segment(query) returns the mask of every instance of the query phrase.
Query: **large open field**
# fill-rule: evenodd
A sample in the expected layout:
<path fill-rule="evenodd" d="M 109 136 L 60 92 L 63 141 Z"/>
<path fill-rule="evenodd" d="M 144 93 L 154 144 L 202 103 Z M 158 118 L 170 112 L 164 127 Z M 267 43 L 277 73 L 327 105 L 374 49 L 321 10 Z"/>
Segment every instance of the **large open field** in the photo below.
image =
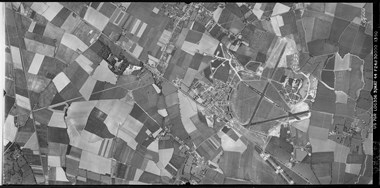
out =
<path fill-rule="evenodd" d="M 252 90 L 246 85 L 242 83 L 240 83 L 234 93 L 232 97 L 232 108 L 235 114 L 239 120 L 243 123 L 247 123 L 252 115 L 253 112 L 255 108 L 260 97 L 259 95 Z"/>

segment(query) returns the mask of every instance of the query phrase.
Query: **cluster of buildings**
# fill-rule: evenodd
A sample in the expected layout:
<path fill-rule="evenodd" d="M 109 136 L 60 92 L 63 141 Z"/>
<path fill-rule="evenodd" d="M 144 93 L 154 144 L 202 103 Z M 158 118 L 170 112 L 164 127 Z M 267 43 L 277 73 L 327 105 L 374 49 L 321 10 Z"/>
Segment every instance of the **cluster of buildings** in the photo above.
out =
<path fill-rule="evenodd" d="M 297 104 L 302 98 L 298 92 L 301 87 L 302 87 L 303 79 L 291 78 L 285 76 L 283 84 L 285 91 L 284 93 L 280 93 L 284 96 L 286 102 L 290 104 Z"/>
<path fill-rule="evenodd" d="M 307 92 L 309 85 L 310 85 L 309 80 L 304 74 L 300 73 L 296 73 L 292 70 L 293 69 L 280 67 L 281 68 L 278 68 L 273 77 L 273 80 L 277 83 L 274 83 L 274 85 L 279 92 L 279 94 L 283 97 L 285 102 L 288 104 L 294 105 L 298 103 L 303 99 L 306 98 Z"/>
<path fill-rule="evenodd" d="M 185 13 L 186 8 L 191 5 L 180 3 L 163 3 L 161 10 L 163 15 L 168 16 L 170 18 L 176 17 L 180 17 L 184 15 Z"/>
<path fill-rule="evenodd" d="M 4 152 L 3 161 L 3 172 L 9 172 L 3 174 L 3 182 L 6 184 L 35 184 L 36 182 L 34 178 L 33 172 L 30 166 L 26 157 L 21 150 L 17 144 L 12 143 L 8 143 L 4 148 L 5 154 Z"/>
<path fill-rule="evenodd" d="M 206 169 L 206 165 L 205 162 L 199 155 L 197 156 L 196 152 L 194 152 L 188 156 L 187 157 L 186 161 L 181 174 L 181 178 L 183 181 L 188 182 L 191 180 L 196 181 L 194 182 L 200 183 L 205 174 Z"/>
<path fill-rule="evenodd" d="M 196 81 L 198 82 L 193 83 L 190 89 L 189 95 L 195 100 L 201 104 L 206 107 L 205 113 L 209 114 L 213 114 L 222 119 L 226 116 L 228 120 L 233 118 L 232 113 L 230 106 L 230 100 L 233 90 L 231 86 L 221 81 L 215 80 L 213 84 L 211 85 L 206 84 L 200 80 Z"/>

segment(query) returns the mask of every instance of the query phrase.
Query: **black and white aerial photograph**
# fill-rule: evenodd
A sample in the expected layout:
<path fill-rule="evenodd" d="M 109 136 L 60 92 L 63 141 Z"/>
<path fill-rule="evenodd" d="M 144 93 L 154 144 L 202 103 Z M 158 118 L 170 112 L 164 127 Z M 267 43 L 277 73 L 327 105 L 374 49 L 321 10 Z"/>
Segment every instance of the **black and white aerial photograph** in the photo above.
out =
<path fill-rule="evenodd" d="M 377 77 L 379 17 L 379 2 L 253 2 L 75 2 L 0 2 L 0 75 L 3 94 L 0 105 L 2 129 L 1 181 L 2 185 L 143 185 L 153 186 L 172 185 L 222 185 L 255 187 L 262 185 L 379 185 L 379 139 L 375 135 L 377 124 Z"/>

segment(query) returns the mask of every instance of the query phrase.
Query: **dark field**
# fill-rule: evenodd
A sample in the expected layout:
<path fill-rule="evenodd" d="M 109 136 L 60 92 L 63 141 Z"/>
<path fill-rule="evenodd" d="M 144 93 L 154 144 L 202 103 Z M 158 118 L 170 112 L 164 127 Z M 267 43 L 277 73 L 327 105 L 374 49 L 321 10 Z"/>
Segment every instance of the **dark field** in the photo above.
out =
<path fill-rule="evenodd" d="M 338 47 L 334 45 L 330 42 L 326 40 L 322 39 L 317 39 L 319 40 L 310 41 L 312 42 L 307 43 L 309 52 L 310 52 L 310 55 L 315 56 L 320 56 L 320 55 L 333 53 L 337 51 L 338 51 Z"/>
<path fill-rule="evenodd" d="M 361 90 L 360 93 L 359 97 L 357 101 L 357 107 L 365 110 L 369 110 L 372 106 L 373 100 L 372 96 L 369 91 L 365 90 Z"/>
<path fill-rule="evenodd" d="M 334 88 L 335 79 L 335 75 L 333 71 L 331 71 L 323 70 L 321 76 L 321 80 L 329 86 L 329 87 Z"/>
<path fill-rule="evenodd" d="M 48 141 L 51 142 L 59 143 L 68 145 L 70 141 L 67 133 L 67 129 L 54 127 L 48 127 Z"/>
<path fill-rule="evenodd" d="M 200 41 L 202 37 L 202 33 L 199 32 L 194 30 L 189 30 L 189 31 L 186 37 L 185 41 L 186 41 L 196 44 Z"/>
<path fill-rule="evenodd" d="M 158 99 L 158 95 L 156 92 L 156 91 L 152 85 L 148 85 L 139 89 L 133 90 L 133 96 L 137 104 L 139 104 L 143 109 L 147 111 L 152 108 L 156 106 Z"/>
<path fill-rule="evenodd" d="M 356 36 L 357 32 L 359 27 L 355 24 L 350 23 L 347 27 L 343 32 L 340 37 L 339 41 L 339 49 L 340 47 L 339 54 L 343 57 L 346 53 L 350 52 L 352 47 L 353 47 L 354 43 L 353 36 Z"/>
<path fill-rule="evenodd" d="M 316 152 L 318 153 L 313 153 L 311 157 L 311 163 L 314 164 L 326 163 L 330 163 L 334 162 L 334 152 Z"/>
<path fill-rule="evenodd" d="M 334 114 L 335 112 L 335 103 L 336 99 L 335 92 L 331 90 L 330 90 L 321 83 L 318 83 L 318 88 L 316 96 L 315 101 L 312 106 L 312 109 L 318 111 L 326 112 Z"/>
<path fill-rule="evenodd" d="M 217 79 L 218 79 L 224 82 L 225 83 L 226 83 L 229 77 L 230 67 L 231 66 L 227 63 L 222 64 L 219 68 L 218 68 L 214 74 L 214 78 Z"/>
<path fill-rule="evenodd" d="M 319 19 L 321 18 L 316 17 L 314 21 L 314 25 L 313 29 L 314 29 L 312 37 L 311 41 L 312 40 L 323 39 L 327 39 L 329 35 L 331 27 L 331 22 L 329 22 L 325 20 Z"/>
<path fill-rule="evenodd" d="M 203 33 L 205 30 L 206 29 L 205 26 L 200 23 L 201 22 L 195 21 L 193 26 L 192 29 L 192 30 L 197 31 L 201 33 Z"/>
<path fill-rule="evenodd" d="M 146 183 L 161 183 L 162 181 L 161 182 L 161 177 L 146 171 L 145 170 L 141 176 L 140 175 L 139 181 Z"/>
<path fill-rule="evenodd" d="M 348 21 L 341 19 L 337 17 L 334 17 L 331 27 L 330 35 L 329 36 L 329 40 L 336 43 L 338 42 L 341 35 L 344 30 L 350 23 L 350 21 Z"/>
<path fill-rule="evenodd" d="M 320 163 L 318 164 L 314 164 L 313 163 L 312 168 L 315 174 L 318 178 L 320 177 L 331 176 L 331 165 L 332 167 L 331 163 Z"/>
<path fill-rule="evenodd" d="M 325 64 L 324 69 L 328 70 L 332 70 L 333 72 L 335 65 L 335 56 L 333 56 L 327 60 Z"/>
<path fill-rule="evenodd" d="M 92 133 L 97 135 L 102 138 L 112 138 L 115 136 L 110 133 L 107 127 L 104 122 L 107 116 L 107 114 L 106 114 L 95 107 L 92 111 L 88 119 L 85 129 L 86 130 Z"/>
<path fill-rule="evenodd" d="M 356 7 L 341 3 L 338 3 L 335 10 L 335 17 L 348 21 L 352 21 L 355 17 L 359 16 L 360 18 L 361 9 L 357 7 Z"/>
<path fill-rule="evenodd" d="M 198 53 L 194 53 L 196 54 L 194 55 L 190 64 L 189 68 L 191 68 L 195 70 L 198 70 L 200 65 L 203 58 L 203 55 Z"/>

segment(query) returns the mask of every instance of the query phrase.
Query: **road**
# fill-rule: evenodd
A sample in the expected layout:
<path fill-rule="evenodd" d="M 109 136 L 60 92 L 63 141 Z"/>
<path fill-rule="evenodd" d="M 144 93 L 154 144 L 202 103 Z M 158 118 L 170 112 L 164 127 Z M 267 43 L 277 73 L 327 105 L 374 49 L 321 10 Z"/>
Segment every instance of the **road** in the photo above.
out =
<path fill-rule="evenodd" d="M 244 125 L 245 127 L 251 123 L 255 115 L 256 114 L 259 107 L 261 103 L 261 102 L 263 99 L 265 95 L 264 95 L 269 85 L 269 81 L 268 83 L 266 83 L 265 87 L 261 95 L 260 96 L 260 97 L 256 105 L 252 115 L 250 119 L 251 120 L 249 120 L 247 125 Z"/>
<path fill-rule="evenodd" d="M 265 96 L 266 91 L 275 72 L 275 71 L 279 64 L 282 56 L 285 50 L 286 45 L 285 44 L 281 51 L 280 55 L 273 70 L 273 71 L 268 79 L 268 82 L 267 82 L 263 91 L 264 92 L 260 92 L 261 94 L 260 93 L 260 98 L 257 104 L 249 121 L 247 125 L 244 126 L 248 126 L 252 121 L 261 103 L 261 102 Z M 254 90 L 255 92 L 258 90 Z M 249 85 L 248 83 L 247 85 Z"/>
<path fill-rule="evenodd" d="M 12 14 L 11 14 L 16 21 L 15 25 L 17 27 L 15 27 L 17 34 L 19 38 L 20 54 L 21 60 L 22 70 L 24 74 L 25 80 L 27 77 L 27 71 L 25 67 L 25 64 L 24 55 L 21 54 L 22 53 L 21 49 L 26 45 L 23 43 L 24 35 L 23 37 L 20 33 L 19 27 L 21 26 L 22 27 L 23 26 L 21 20 L 21 19 L 16 19 L 18 18 L 19 18 L 23 15 L 17 13 L 16 12 L 12 10 Z M 37 105 L 34 106 L 33 107 L 31 101 L 29 105 L 30 109 L 31 117 L 35 117 L 34 116 L 33 108 Z M 45 153 L 43 152 L 45 151 L 41 150 L 40 143 L 38 137 L 37 138 L 37 143 L 36 143 L 39 149 L 39 153 Z M 33 126 L 35 130 L 35 133 L 37 133 L 37 130 L 35 118 L 31 118 L 32 120 Z M 29 89 L 26 89 L 27 93 L 27 97 L 30 101 L 31 97 L 31 94 Z M 44 182 L 47 183 L 47 178 L 46 180 L 47 175 L 45 171 L 43 171 L 43 173 L 45 180 Z M 41 167 L 43 167 L 43 161 L 41 157 L 41 155 L 39 155 L 39 158 L 41 163 Z M 10 36 L 9 37 L 9 32 L 7 32 L 7 39 L 9 40 Z M 16 15 L 17 14 L 19 17 L 16 18 Z M 5 28 L 8 29 L 7 25 Z M 18 20 L 20 21 L 18 23 L 17 20 Z M 8 41 L 9 43 L 10 45 L 11 43 Z M 15 82 L 16 84 L 16 79 Z"/>
<path fill-rule="evenodd" d="M 262 121 L 252 123 L 246 127 L 253 126 L 259 124 L 260 124 L 273 121 L 279 120 L 285 118 L 291 117 L 293 116 L 297 117 L 297 115 L 300 115 L 311 112 L 308 110 L 306 111 L 300 112 L 293 114 L 290 113 L 289 115 L 277 117 L 275 118 Z"/>

